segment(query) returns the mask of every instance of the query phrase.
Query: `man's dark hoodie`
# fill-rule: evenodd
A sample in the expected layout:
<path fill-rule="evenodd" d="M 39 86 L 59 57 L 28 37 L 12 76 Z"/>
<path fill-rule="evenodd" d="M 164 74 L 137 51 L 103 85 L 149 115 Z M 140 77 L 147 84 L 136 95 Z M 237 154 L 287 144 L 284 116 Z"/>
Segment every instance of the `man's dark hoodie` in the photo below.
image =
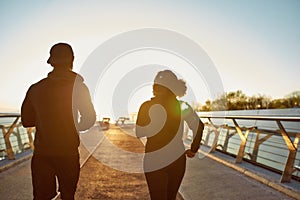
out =
<path fill-rule="evenodd" d="M 89 129 L 95 122 L 96 117 L 88 89 L 84 83 L 82 77 L 69 69 L 61 68 L 56 67 L 53 71 L 49 73 L 47 78 L 43 79 L 30 87 L 27 93 L 21 109 L 21 116 L 23 127 L 36 127 L 36 131 L 34 143 L 35 148 L 34 153 L 40 155 L 60 156 L 67 155 L 73 155 L 78 154 L 79 138 L 78 132 Z"/>

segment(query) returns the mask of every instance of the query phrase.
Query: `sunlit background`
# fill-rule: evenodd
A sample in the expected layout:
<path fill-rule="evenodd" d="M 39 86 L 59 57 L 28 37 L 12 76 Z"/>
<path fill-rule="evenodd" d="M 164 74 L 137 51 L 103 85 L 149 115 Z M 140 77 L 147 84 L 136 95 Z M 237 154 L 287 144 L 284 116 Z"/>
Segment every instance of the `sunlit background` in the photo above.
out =
<path fill-rule="evenodd" d="M 0 1 L 0 38 L 1 42 L 0 53 L 1 79 L 0 112 L 8 112 L 19 111 L 22 101 L 29 86 L 45 77 L 52 68 L 46 63 L 50 47 L 57 42 L 67 42 L 71 44 L 75 53 L 74 71 L 79 72 L 81 67 L 91 52 L 105 41 L 120 33 L 137 29 L 151 27 L 173 30 L 190 38 L 200 45 L 213 61 L 221 77 L 225 91 L 231 91 L 242 90 L 246 95 L 264 94 L 276 99 L 300 89 L 299 75 L 300 71 L 300 0 L 271 0 L 235 1 L 231 0 L 193 1 L 120 1 L 66 1 L 44 0 L 42 1 Z M 139 103 L 151 97 L 151 89 L 149 85 L 142 90 L 137 90 L 129 101 L 129 112 L 137 111 Z M 161 54 L 157 57 L 153 56 L 153 63 L 160 64 L 171 64 L 175 65 L 176 59 L 163 58 Z M 199 86 L 197 94 L 202 93 L 197 100 L 203 103 L 208 99 L 212 98 L 207 91 Z M 108 115 L 108 110 L 97 110 L 98 115 Z"/>

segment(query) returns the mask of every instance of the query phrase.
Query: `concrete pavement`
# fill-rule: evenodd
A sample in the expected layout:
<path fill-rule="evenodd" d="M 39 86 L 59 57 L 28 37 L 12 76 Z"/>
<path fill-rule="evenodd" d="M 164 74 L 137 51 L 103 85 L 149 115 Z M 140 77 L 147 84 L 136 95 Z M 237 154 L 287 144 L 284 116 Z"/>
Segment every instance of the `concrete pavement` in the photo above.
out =
<path fill-rule="evenodd" d="M 81 149 L 81 162 L 85 164 L 82 169 L 76 199 L 149 199 L 147 192 L 146 183 L 142 174 L 134 173 L 133 171 L 139 167 L 139 165 L 127 167 L 123 162 L 108 150 L 112 144 L 123 150 L 131 152 L 141 152 L 142 145 L 132 137 L 122 133 L 117 127 L 113 128 L 104 134 L 99 131 L 97 127 L 92 128 L 92 134 L 86 133 L 94 137 L 87 137 L 85 147 Z M 244 164 L 237 166 L 235 171 L 231 160 L 217 152 L 211 156 L 200 159 L 196 158 L 192 159 L 188 159 L 186 172 L 180 189 L 180 193 L 183 198 L 187 200 L 197 200 L 206 199 L 210 200 L 227 199 L 233 200 L 238 199 L 250 199 L 248 200 L 271 199 L 293 199 L 292 197 L 282 193 L 284 187 L 288 191 L 292 191 L 294 195 L 294 199 L 298 198 L 299 193 L 297 189 L 299 182 L 289 184 L 293 191 L 284 186 L 280 189 L 278 181 L 270 176 L 262 176 L 255 173 L 259 178 L 254 179 L 249 177 L 249 173 L 256 170 L 248 167 Z M 30 159 L 0 173 L 0 197 L 5 200 L 32 199 L 32 192 L 30 172 Z M 123 154 L 123 159 L 127 160 L 127 163 L 131 163 L 135 157 L 130 154 Z M 260 177 L 269 181 L 269 186 L 258 181 Z M 86 148 L 95 154 L 91 159 L 87 159 L 90 153 L 85 149 Z M 124 169 L 132 171 L 133 173 L 121 171 Z M 271 185 L 277 183 L 276 187 L 268 187 Z M 101 177 L 101 174 L 107 175 Z M 262 169 L 260 172 L 265 173 Z M 123 196 L 120 191 L 124 192 Z M 182 197 L 178 196 L 179 200 Z"/>
<path fill-rule="evenodd" d="M 205 199 L 222 200 L 226 199 L 235 200 L 247 199 L 260 200 L 271 200 L 294 199 L 287 195 L 282 193 L 243 174 L 238 171 L 224 165 L 210 158 L 206 157 L 202 159 L 189 159 L 187 163 L 187 167 L 185 176 L 181 186 L 180 191 L 184 199 L 191 200 L 207 200 Z"/>

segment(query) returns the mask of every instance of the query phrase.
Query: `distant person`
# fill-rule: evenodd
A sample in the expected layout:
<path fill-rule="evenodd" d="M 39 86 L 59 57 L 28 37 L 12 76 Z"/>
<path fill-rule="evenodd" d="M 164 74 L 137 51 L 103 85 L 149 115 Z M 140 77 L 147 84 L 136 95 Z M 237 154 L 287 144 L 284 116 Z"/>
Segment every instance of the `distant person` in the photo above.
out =
<path fill-rule="evenodd" d="M 136 125 L 136 135 L 139 137 L 147 136 L 147 142 L 145 148 L 144 167 L 144 171 L 148 186 L 150 196 L 152 200 L 175 200 L 185 172 L 186 164 L 186 156 L 191 158 L 194 157 L 199 148 L 202 136 L 204 126 L 198 116 L 186 102 L 180 101 L 177 98 L 185 95 L 187 87 L 184 81 L 177 79 L 176 75 L 170 70 L 159 71 L 154 80 L 153 91 L 154 97 L 142 104 L 139 110 Z M 185 121 L 193 132 L 194 137 L 190 149 L 186 150 L 182 140 L 183 136 L 183 125 Z"/>
<path fill-rule="evenodd" d="M 74 57 L 72 47 L 65 43 L 58 43 L 53 46 L 50 51 L 50 56 L 47 62 L 54 68 L 48 75 L 49 76 L 32 85 L 29 89 L 23 102 L 21 110 L 21 116 L 23 127 L 36 127 L 36 131 L 34 143 L 34 151 L 31 164 L 32 178 L 34 200 L 49 200 L 57 195 L 56 180 L 56 176 L 58 181 L 62 200 L 74 199 L 74 196 L 78 182 L 80 169 L 78 148 L 80 142 L 78 133 L 88 129 L 94 125 L 96 117 L 87 86 L 83 82 L 83 78 L 78 74 L 72 71 Z"/>

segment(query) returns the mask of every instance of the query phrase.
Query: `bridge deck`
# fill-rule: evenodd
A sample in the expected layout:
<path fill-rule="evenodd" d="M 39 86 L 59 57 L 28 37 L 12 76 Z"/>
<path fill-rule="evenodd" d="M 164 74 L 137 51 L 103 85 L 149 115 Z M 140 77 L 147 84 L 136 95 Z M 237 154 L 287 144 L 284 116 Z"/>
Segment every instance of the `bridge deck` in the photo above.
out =
<path fill-rule="evenodd" d="M 83 145 L 80 147 L 82 168 L 76 194 L 76 199 L 149 199 L 149 196 L 145 179 L 143 173 L 129 173 L 139 171 L 141 165 L 129 166 L 128 163 L 135 163 L 143 149 L 142 143 L 138 140 L 125 134 L 117 127 L 113 127 L 108 131 L 103 134 L 98 129 L 98 127 L 94 127 L 90 132 L 83 135 Z M 260 176 L 255 177 L 255 179 L 249 178 L 249 172 L 254 169 L 245 170 L 246 164 L 238 165 L 237 170 L 232 169 L 234 164 L 230 167 L 224 165 L 224 163 L 230 166 L 230 161 L 222 162 L 228 158 L 221 157 L 217 151 L 212 156 L 201 159 L 196 158 L 192 159 L 188 159 L 186 173 L 177 199 L 189 199 L 193 200 L 204 199 L 259 199 L 294 199 L 280 191 L 288 193 L 296 198 L 300 198 L 300 192 L 297 191 L 299 183 L 290 183 L 291 190 L 287 189 L 286 185 L 281 188 L 282 184 L 278 183 L 278 179 L 266 178 L 270 175 L 265 173 L 264 179 Z M 30 172 L 30 159 L 0 173 L 0 191 L 1 199 L 32 199 L 32 192 Z M 110 145 L 126 150 L 123 152 L 136 152 L 133 154 L 121 154 L 113 151 Z M 270 182 L 263 184 L 257 180 Z M 93 155 L 89 157 L 91 151 Z M 270 185 L 275 187 L 269 187 Z"/>

